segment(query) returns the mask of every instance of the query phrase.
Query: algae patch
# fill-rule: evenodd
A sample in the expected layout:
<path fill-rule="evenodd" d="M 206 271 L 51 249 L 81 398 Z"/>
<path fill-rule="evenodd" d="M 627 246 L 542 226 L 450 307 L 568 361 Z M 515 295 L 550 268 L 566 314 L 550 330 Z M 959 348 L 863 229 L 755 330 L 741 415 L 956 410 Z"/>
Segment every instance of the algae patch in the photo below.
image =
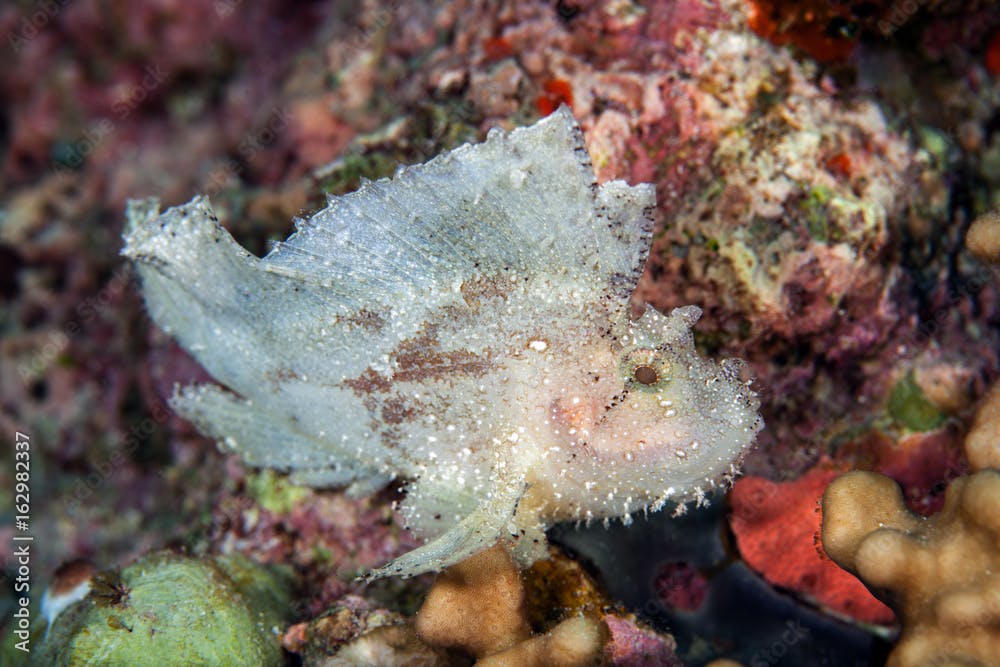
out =
<path fill-rule="evenodd" d="M 912 431 L 920 432 L 933 430 L 942 424 L 945 418 L 943 414 L 929 401 L 915 380 L 911 372 L 896 383 L 888 399 L 887 408 L 889 414 L 895 422 Z"/>

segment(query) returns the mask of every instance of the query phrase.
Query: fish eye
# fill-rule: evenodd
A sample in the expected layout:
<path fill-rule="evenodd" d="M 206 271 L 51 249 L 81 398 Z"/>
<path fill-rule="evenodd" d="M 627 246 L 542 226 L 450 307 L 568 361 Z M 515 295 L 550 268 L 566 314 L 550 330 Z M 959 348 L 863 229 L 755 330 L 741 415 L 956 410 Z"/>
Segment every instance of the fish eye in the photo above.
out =
<path fill-rule="evenodd" d="M 622 373 L 627 382 L 639 387 L 646 387 L 653 389 L 671 379 L 671 365 L 658 350 L 647 348 L 637 348 L 629 351 L 625 354 L 622 363 Z"/>
<path fill-rule="evenodd" d="M 655 384 L 658 380 L 658 374 L 654 368 L 648 365 L 639 365 L 633 372 L 633 378 L 635 381 L 644 385 L 650 385 Z"/>

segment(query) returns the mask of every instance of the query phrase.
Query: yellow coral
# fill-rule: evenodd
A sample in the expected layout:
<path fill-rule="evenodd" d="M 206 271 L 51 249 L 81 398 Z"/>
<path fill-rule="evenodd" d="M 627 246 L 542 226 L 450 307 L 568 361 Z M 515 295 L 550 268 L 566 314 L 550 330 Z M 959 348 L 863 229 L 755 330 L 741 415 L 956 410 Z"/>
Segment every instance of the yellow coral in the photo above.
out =
<path fill-rule="evenodd" d="M 432 646 L 462 649 L 479 659 L 478 665 L 497 667 L 581 667 L 599 662 L 609 632 L 604 623 L 585 616 L 571 616 L 543 634 L 532 637 L 527 617 L 525 588 L 519 572 L 506 549 L 498 545 L 447 569 L 434 584 L 417 616 L 415 625 L 418 636 Z"/>
<path fill-rule="evenodd" d="M 886 476 L 868 472 L 850 472 L 831 483 L 824 494 L 822 539 L 825 552 L 839 565 L 857 575 L 878 596 L 893 608 L 903 625 L 899 643 L 889 658 L 888 667 L 905 667 L 929 665 L 962 665 L 966 667 L 996 666 L 1000 647 L 1000 470 L 984 470 L 950 483 L 941 513 L 926 519 L 907 511 L 898 485 Z"/>
<path fill-rule="evenodd" d="M 485 657 L 476 663 L 477 667 L 581 667 L 597 664 L 603 647 L 608 638 L 607 628 L 604 624 L 583 616 L 575 616 L 564 621 L 546 633 L 524 641 L 500 653 Z"/>
<path fill-rule="evenodd" d="M 431 645 L 462 649 L 478 657 L 495 653 L 528 638 L 531 633 L 523 612 L 524 592 L 519 573 L 506 550 L 499 545 L 472 557 L 446 570 L 434 584 L 416 618 L 416 631 L 421 638 Z"/>
<path fill-rule="evenodd" d="M 991 389 L 984 399 L 977 411 L 975 419 L 965 442 L 965 452 L 970 465 L 973 470 L 979 470 L 987 468 L 995 468 L 1000 469 L 1000 382 Z"/>
<path fill-rule="evenodd" d="M 976 257 L 983 261 L 993 263 L 1000 263 L 1000 211 L 994 211 L 983 215 L 975 220 L 966 235 L 966 246 Z"/>

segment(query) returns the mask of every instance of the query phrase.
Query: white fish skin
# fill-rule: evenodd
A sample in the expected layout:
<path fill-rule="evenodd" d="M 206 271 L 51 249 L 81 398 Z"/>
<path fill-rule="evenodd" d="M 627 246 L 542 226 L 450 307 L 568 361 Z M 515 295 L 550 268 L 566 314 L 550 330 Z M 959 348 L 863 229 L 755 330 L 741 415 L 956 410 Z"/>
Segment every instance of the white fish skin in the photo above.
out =
<path fill-rule="evenodd" d="M 251 256 L 221 227 L 205 196 L 161 213 L 157 200 L 130 201 L 123 253 L 139 268 L 150 314 L 159 326 L 176 338 L 221 384 L 180 388 L 172 401 L 176 410 L 250 464 L 290 472 L 294 481 L 320 486 L 345 486 L 354 494 L 370 493 L 397 477 L 408 479 L 402 511 L 409 527 L 428 541 L 368 576 L 411 575 L 441 569 L 504 540 L 523 566 L 546 555 L 544 529 L 556 521 L 622 518 L 662 507 L 668 499 L 702 501 L 705 491 L 733 472 L 762 426 L 756 396 L 742 377 L 741 361 L 708 361 L 697 354 L 690 331 L 701 311 L 691 305 L 664 315 L 649 307 L 638 321 L 630 319 L 628 302 L 650 249 L 654 187 L 615 181 L 597 185 L 579 127 L 565 107 L 536 124 L 507 134 L 494 130 L 482 144 L 467 145 L 331 201 L 262 259 Z"/>

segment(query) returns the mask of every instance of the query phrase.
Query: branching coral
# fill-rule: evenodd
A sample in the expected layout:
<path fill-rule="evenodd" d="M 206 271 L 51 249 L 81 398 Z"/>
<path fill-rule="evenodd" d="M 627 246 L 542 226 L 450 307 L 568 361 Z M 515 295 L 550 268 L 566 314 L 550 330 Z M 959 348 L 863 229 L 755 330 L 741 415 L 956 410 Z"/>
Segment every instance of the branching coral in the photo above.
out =
<path fill-rule="evenodd" d="M 887 664 L 891 667 L 930 665 L 994 666 L 1000 648 L 1000 470 L 984 470 L 956 480 L 949 486 L 942 512 L 930 518 L 921 518 L 906 509 L 899 487 L 888 477 L 868 472 L 853 472 L 836 479 L 825 491 L 823 503 L 823 546 L 830 557 L 844 568 L 856 574 L 878 596 L 894 609 L 903 626 L 900 639 Z"/>

